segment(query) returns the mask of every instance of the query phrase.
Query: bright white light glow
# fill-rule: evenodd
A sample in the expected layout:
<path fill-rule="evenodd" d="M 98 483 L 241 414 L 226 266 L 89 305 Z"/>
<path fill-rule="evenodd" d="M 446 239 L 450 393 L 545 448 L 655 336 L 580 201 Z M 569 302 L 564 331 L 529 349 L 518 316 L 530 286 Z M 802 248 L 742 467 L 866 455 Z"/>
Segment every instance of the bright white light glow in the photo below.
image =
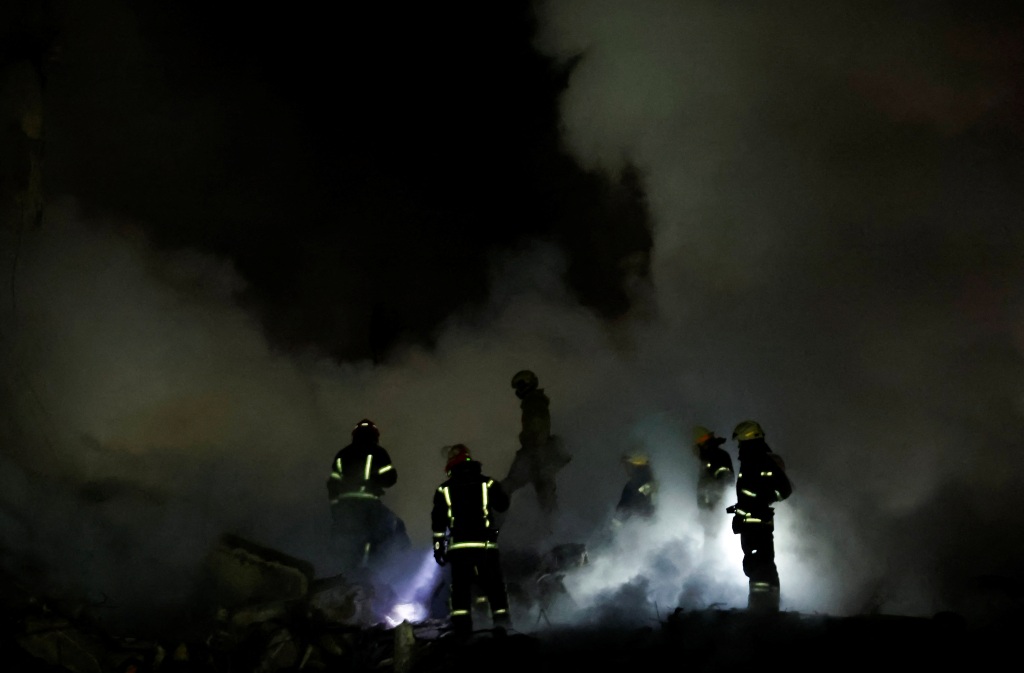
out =
<path fill-rule="evenodd" d="M 417 603 L 402 603 L 394 606 L 391 613 L 385 619 L 388 626 L 394 627 L 405 621 L 412 623 L 418 622 L 422 620 L 426 617 L 427 611 L 424 605 Z"/>
<path fill-rule="evenodd" d="M 422 557 L 417 556 L 413 557 L 414 571 L 401 574 L 402 580 L 393 583 L 397 601 L 385 619 L 389 626 L 396 626 L 406 620 L 413 623 L 421 621 L 427 617 L 429 612 L 427 606 L 431 594 L 437 583 L 440 572 L 440 568 L 435 563 L 432 550 L 427 550 Z"/>

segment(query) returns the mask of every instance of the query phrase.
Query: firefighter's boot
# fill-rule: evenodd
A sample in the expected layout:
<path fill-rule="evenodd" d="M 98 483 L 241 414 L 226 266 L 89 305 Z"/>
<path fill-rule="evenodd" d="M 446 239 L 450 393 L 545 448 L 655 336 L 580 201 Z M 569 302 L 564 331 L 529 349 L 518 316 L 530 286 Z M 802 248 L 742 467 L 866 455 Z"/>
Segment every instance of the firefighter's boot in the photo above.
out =
<path fill-rule="evenodd" d="M 764 613 L 778 613 L 780 604 L 780 596 L 779 587 L 763 581 L 751 581 L 749 585 L 748 600 L 748 604 L 747 608 L 749 612 Z"/>
<path fill-rule="evenodd" d="M 512 621 L 509 613 L 507 609 L 500 610 L 496 610 L 492 617 L 492 623 L 496 634 L 504 634 L 512 629 Z"/>
<path fill-rule="evenodd" d="M 451 616 L 451 621 L 452 631 L 455 637 L 460 640 L 468 639 L 473 634 L 473 622 L 472 615 L 467 611 L 455 611 Z"/>

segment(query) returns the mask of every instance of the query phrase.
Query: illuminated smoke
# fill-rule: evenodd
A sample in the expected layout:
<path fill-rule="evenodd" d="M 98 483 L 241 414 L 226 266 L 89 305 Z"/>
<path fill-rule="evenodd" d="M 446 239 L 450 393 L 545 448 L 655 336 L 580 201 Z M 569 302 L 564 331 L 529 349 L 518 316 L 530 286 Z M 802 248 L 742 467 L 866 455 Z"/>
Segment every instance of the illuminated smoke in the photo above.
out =
<path fill-rule="evenodd" d="M 388 625 L 395 626 L 403 621 L 418 622 L 424 620 L 429 616 L 432 594 L 437 586 L 441 574 L 440 567 L 435 563 L 432 548 L 418 556 L 420 563 L 396 574 L 397 576 L 389 581 L 395 595 L 395 605 L 385 618 Z M 410 555 L 412 561 L 417 555 Z"/>

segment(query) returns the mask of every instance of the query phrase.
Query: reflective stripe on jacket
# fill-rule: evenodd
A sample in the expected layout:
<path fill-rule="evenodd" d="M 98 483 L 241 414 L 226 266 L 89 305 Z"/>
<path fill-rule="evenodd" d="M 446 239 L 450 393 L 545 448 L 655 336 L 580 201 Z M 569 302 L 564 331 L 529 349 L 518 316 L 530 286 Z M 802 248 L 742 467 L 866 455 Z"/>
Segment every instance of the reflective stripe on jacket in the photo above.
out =
<path fill-rule="evenodd" d="M 506 511 L 511 503 L 501 483 L 481 473 L 481 464 L 471 460 L 456 464 L 449 474 L 449 479 L 442 483 L 434 493 L 431 515 L 432 532 L 435 542 L 447 540 L 447 550 L 452 550 L 469 548 L 488 549 L 497 547 L 498 529 L 493 514 Z"/>

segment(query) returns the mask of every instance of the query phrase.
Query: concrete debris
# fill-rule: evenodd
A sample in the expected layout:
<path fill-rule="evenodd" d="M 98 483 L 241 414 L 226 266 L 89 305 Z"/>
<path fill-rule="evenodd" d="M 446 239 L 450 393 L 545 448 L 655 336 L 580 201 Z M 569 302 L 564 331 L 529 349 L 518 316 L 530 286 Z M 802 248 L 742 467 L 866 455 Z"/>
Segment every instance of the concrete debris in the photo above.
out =
<path fill-rule="evenodd" d="M 394 658 L 393 665 L 394 673 L 409 673 L 413 670 L 414 656 L 414 650 L 416 641 L 414 630 L 411 623 L 407 620 L 404 620 L 394 628 Z"/>
<path fill-rule="evenodd" d="M 74 610 L 57 611 L 54 602 L 33 596 L 10 578 L 0 577 L 8 632 L 0 645 L 0 655 L 8 665 L 17 660 L 23 663 L 3 670 L 82 673 L 189 673 L 196 671 L 243 673 L 273 673 L 306 670 L 376 670 L 385 661 L 392 662 L 396 640 L 389 628 L 377 622 L 374 601 L 382 598 L 382 592 L 366 580 L 350 581 L 342 576 L 315 578 L 312 564 L 237 536 L 224 535 L 201 566 L 203 604 L 198 611 L 209 616 L 206 622 L 194 626 L 188 640 L 146 641 L 133 637 L 119 638 L 103 633 Z M 405 628 L 400 659 L 403 666 L 410 666 L 416 641 Z"/>
<path fill-rule="evenodd" d="M 205 570 L 209 593 L 207 597 L 221 607 L 231 609 L 258 604 L 275 603 L 304 598 L 308 592 L 315 576 L 312 564 L 234 535 L 224 535 L 206 559 Z"/>
<path fill-rule="evenodd" d="M 312 619 L 325 623 L 337 623 L 350 625 L 369 626 L 375 624 L 375 607 L 378 590 L 368 582 L 349 582 L 343 575 L 317 580 L 313 585 L 308 597 L 308 604 Z"/>
<path fill-rule="evenodd" d="M 24 623 L 24 630 L 17 638 L 18 644 L 32 655 L 52 665 L 64 668 L 75 673 L 104 673 L 105 667 L 103 661 L 107 653 L 107 647 L 95 637 L 77 628 L 68 621 L 59 617 L 29 616 Z"/>
<path fill-rule="evenodd" d="M 300 659 L 300 646 L 296 641 L 292 633 L 284 626 L 271 632 L 266 643 L 258 665 L 254 668 L 254 673 L 274 673 L 296 667 Z M 301 653 L 305 659 L 307 646 L 303 645 Z"/>

